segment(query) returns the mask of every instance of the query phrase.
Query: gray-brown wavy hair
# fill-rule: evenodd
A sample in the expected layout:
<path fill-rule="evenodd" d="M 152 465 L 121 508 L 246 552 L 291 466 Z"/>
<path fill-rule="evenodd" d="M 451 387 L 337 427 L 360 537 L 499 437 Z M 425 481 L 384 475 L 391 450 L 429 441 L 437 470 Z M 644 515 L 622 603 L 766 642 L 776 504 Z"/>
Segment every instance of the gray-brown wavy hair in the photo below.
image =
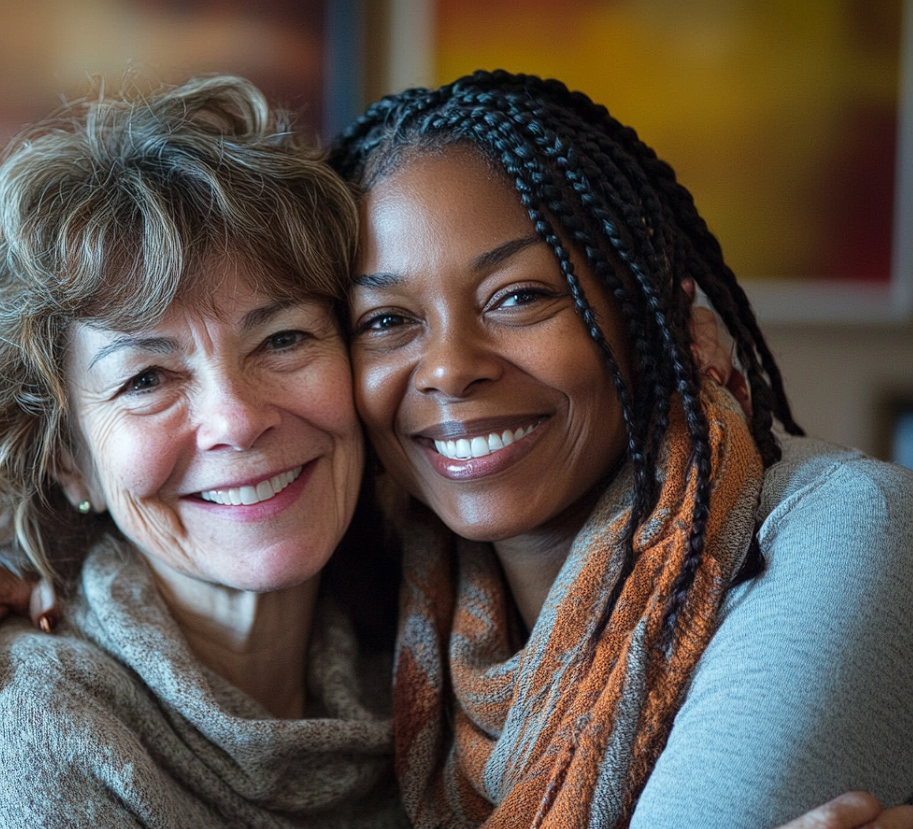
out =
<path fill-rule="evenodd" d="M 78 538 L 90 543 L 97 522 L 77 514 L 64 500 L 55 482 L 62 448 L 71 448 L 63 354 L 68 327 L 75 319 L 125 331 L 155 323 L 175 300 L 200 283 L 206 263 L 219 256 L 238 258 L 254 267 L 264 291 L 278 297 L 314 296 L 341 303 L 357 238 L 357 211 L 350 194 L 319 152 L 293 133 L 287 115 L 272 109 L 252 83 L 236 77 L 199 78 L 146 97 L 98 94 L 69 104 L 16 137 L 0 156 L 0 535 L 7 549 L 15 547 L 44 575 L 51 576 L 51 561 L 60 554 Z"/>

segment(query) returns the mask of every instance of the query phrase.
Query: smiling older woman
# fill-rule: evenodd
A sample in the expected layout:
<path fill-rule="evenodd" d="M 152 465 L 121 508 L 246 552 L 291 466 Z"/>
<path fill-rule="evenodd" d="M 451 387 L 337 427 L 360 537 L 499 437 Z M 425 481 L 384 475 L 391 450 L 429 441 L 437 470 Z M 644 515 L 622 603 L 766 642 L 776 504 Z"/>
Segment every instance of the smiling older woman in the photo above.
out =
<path fill-rule="evenodd" d="M 354 250 L 357 213 L 346 189 L 318 155 L 301 144 L 253 87 L 239 79 L 199 80 L 147 99 L 99 98 L 74 104 L 23 134 L 7 150 L 0 166 L 0 365 L 0 485 L 2 521 L 39 572 L 69 572 L 60 634 L 50 638 L 11 622 L 0 631 L 0 817 L 3 826 L 399 826 L 405 823 L 392 778 L 388 659 L 358 642 L 345 606 L 319 585 L 320 573 L 342 540 L 355 510 L 362 478 L 363 440 L 353 404 L 349 360 L 335 311 Z"/>

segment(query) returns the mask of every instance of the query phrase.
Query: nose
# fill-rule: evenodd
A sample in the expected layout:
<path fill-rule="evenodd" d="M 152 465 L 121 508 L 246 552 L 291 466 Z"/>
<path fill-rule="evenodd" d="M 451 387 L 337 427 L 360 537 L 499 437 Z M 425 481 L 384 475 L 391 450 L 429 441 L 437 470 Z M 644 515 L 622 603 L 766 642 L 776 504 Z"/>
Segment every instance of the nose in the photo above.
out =
<path fill-rule="evenodd" d="M 268 392 L 255 382 L 220 372 L 208 378 L 200 392 L 197 402 L 197 445 L 202 450 L 226 448 L 238 451 L 250 450 L 266 432 L 279 425 L 281 416 L 277 407 L 270 403 Z"/>
<path fill-rule="evenodd" d="M 421 359 L 413 375 L 413 383 L 418 391 L 429 393 L 438 393 L 455 398 L 466 397 L 482 384 L 496 380 L 502 375 L 503 366 L 496 349 L 483 332 L 472 326 L 453 326 L 439 332 L 432 331 L 423 339 Z"/>

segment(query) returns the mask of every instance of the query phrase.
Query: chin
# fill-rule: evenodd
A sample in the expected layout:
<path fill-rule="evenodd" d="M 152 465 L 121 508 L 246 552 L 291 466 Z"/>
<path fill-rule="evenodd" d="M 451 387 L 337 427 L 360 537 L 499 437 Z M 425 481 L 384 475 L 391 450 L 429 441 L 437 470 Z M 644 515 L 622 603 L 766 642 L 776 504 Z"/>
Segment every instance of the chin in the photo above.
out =
<path fill-rule="evenodd" d="M 252 562 L 243 570 L 226 573 L 221 577 L 213 573 L 213 580 L 233 589 L 258 593 L 276 592 L 294 588 L 318 576 L 327 561 L 321 561 L 318 566 L 304 566 L 299 562 L 283 566 L 277 563 Z"/>
<path fill-rule="evenodd" d="M 441 519 L 448 528 L 456 534 L 471 541 L 493 543 L 522 534 L 523 528 L 519 528 L 513 523 L 507 524 L 503 521 L 495 520 L 488 516 L 468 515 L 462 514 L 456 515 L 446 512 L 437 512 Z"/>

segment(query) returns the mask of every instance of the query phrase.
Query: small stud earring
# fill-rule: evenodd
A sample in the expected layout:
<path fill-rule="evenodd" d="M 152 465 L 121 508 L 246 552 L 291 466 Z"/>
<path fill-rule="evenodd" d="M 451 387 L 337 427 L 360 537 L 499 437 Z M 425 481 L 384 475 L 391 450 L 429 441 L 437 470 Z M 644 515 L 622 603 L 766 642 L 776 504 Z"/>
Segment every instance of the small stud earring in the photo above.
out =
<path fill-rule="evenodd" d="M 91 502 L 88 500 L 83 500 L 78 504 L 77 508 L 80 513 L 84 515 L 88 514 L 91 510 Z"/>

